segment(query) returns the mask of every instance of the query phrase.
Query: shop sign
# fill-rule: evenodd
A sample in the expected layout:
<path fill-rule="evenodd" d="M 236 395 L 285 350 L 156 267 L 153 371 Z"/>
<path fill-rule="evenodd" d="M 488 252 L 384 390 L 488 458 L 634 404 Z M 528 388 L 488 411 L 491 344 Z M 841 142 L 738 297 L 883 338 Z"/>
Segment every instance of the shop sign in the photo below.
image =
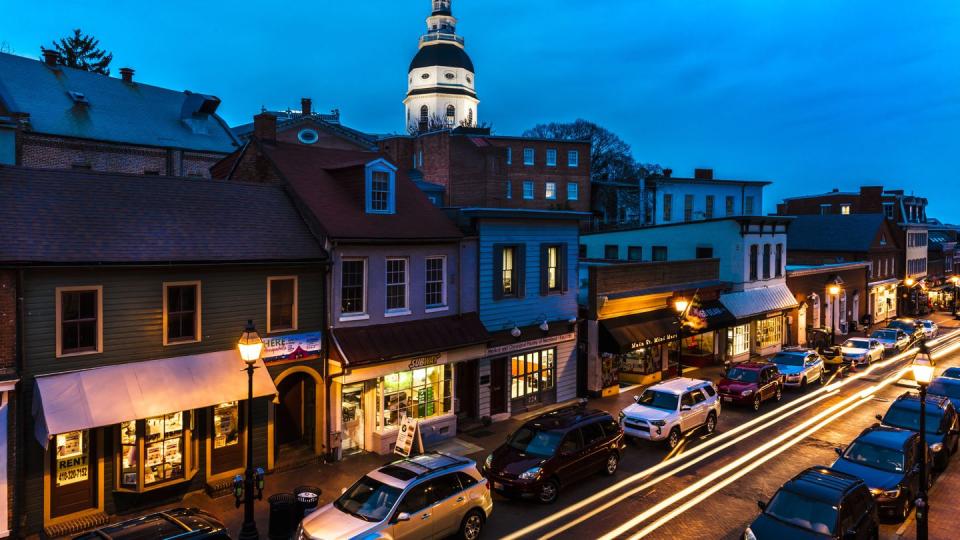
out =
<path fill-rule="evenodd" d="M 84 454 L 79 456 L 57 460 L 57 487 L 84 481 L 89 478 L 89 468 L 87 460 L 87 456 Z"/>
<path fill-rule="evenodd" d="M 411 455 L 415 440 L 419 445 L 422 452 L 423 444 L 420 436 L 419 427 L 419 423 L 417 419 L 410 416 L 404 416 L 399 427 L 397 439 L 394 450 L 395 453 L 408 457 Z"/>
<path fill-rule="evenodd" d="M 673 333 L 651 339 L 647 339 L 640 341 L 631 342 L 631 349 L 636 350 L 652 346 L 657 345 L 676 340 L 679 336 L 675 333 Z"/>
<path fill-rule="evenodd" d="M 423 356 L 414 358 L 410 361 L 409 366 L 409 370 L 412 370 L 435 365 L 440 363 L 441 354 L 435 354 L 433 355 Z"/>
<path fill-rule="evenodd" d="M 321 332 L 310 332 L 263 338 L 263 362 L 297 359 L 313 358 L 320 354 L 321 344 Z"/>
<path fill-rule="evenodd" d="M 540 347 L 544 347 L 558 343 L 572 340 L 576 338 L 576 333 L 572 332 L 548 337 L 501 346 L 488 348 L 487 353 L 488 356 L 511 352 L 529 348 Z"/>

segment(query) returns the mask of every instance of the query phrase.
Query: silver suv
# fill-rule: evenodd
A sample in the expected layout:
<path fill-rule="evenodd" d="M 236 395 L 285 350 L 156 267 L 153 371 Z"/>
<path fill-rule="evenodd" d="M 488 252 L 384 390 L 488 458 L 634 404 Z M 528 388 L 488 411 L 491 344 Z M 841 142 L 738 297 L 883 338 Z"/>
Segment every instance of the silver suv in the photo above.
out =
<path fill-rule="evenodd" d="M 488 482 L 478 471 L 475 462 L 466 458 L 440 453 L 429 453 L 395 461 L 365 475 L 333 502 L 316 510 L 304 518 L 294 536 L 295 540 L 327 540 L 360 538 L 413 539 L 443 538 L 456 534 L 465 540 L 475 540 L 480 536 L 484 523 L 492 513 L 493 503 Z"/>
<path fill-rule="evenodd" d="M 649 387 L 640 395 L 634 398 L 636 403 L 620 411 L 620 421 L 625 435 L 653 441 L 664 441 L 671 450 L 679 444 L 684 433 L 703 427 L 708 434 L 715 431 L 721 408 L 716 389 L 711 382 L 687 378 L 675 378 Z"/>

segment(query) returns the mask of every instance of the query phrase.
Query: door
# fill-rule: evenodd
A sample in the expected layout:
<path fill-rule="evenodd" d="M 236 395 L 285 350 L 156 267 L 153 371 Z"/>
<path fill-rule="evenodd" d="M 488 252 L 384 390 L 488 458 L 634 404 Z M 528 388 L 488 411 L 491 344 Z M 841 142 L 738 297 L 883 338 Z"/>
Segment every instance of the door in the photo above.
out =
<path fill-rule="evenodd" d="M 50 516 L 55 518 L 97 507 L 97 487 L 98 483 L 96 461 L 97 451 L 92 431 L 85 430 L 59 434 L 54 437 L 56 445 L 51 445 L 50 456 Z"/>
<path fill-rule="evenodd" d="M 278 384 L 279 404 L 275 409 L 276 436 L 278 445 L 300 442 L 303 438 L 304 430 L 304 377 L 300 374 L 295 374 L 286 378 Z"/>
<path fill-rule="evenodd" d="M 605 437 L 599 421 L 583 425 L 580 430 L 584 446 L 584 450 L 585 468 L 589 468 L 590 471 L 598 471 L 605 467 L 608 448 L 604 443 Z"/>
<path fill-rule="evenodd" d="M 478 365 L 477 361 L 470 361 L 468 362 L 461 362 L 456 364 L 454 377 L 455 381 L 455 395 L 460 408 L 457 411 L 458 423 L 468 423 L 478 419 Z"/>
<path fill-rule="evenodd" d="M 584 466 L 584 449 L 579 429 L 573 429 L 565 435 L 558 449 L 556 458 L 558 461 L 557 473 L 562 484 L 568 484 L 582 477 L 591 472 L 588 467 Z"/>
<path fill-rule="evenodd" d="M 507 384 L 507 359 L 504 357 L 491 360 L 490 396 L 490 415 L 502 414 L 507 412 L 507 396 L 506 392 Z"/>
<path fill-rule="evenodd" d="M 358 452 L 364 450 L 364 420 L 363 397 L 364 383 L 347 384 L 342 387 L 341 410 L 341 450 L 345 454 Z"/>
<path fill-rule="evenodd" d="M 432 496 L 431 482 L 427 481 L 415 486 L 403 497 L 398 505 L 394 521 L 399 513 L 406 513 L 410 516 L 408 521 L 396 521 L 393 527 L 393 539 L 402 540 L 408 539 L 412 540 L 429 539 L 435 537 L 434 510 L 433 506 L 436 501 Z"/>
<path fill-rule="evenodd" d="M 456 472 L 432 479 L 432 490 L 437 501 L 433 507 L 434 535 L 438 538 L 446 538 L 456 533 L 464 516 L 469 503 L 466 492 L 464 492 Z"/>
<path fill-rule="evenodd" d="M 698 421 L 699 414 L 695 406 L 693 392 L 685 392 L 681 398 L 681 409 L 680 413 L 681 421 L 681 431 L 686 432 L 700 425 L 703 422 Z"/>

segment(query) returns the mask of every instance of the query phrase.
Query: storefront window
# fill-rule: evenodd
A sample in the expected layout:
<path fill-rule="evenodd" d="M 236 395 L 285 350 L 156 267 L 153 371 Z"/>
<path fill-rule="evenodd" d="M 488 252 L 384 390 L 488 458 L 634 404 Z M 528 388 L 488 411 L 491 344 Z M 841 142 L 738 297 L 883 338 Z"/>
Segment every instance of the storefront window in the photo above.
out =
<path fill-rule="evenodd" d="M 56 435 L 56 483 L 58 487 L 85 481 L 89 479 L 89 431 L 76 431 Z"/>
<path fill-rule="evenodd" d="M 780 345 L 782 342 L 783 320 L 782 316 L 778 316 L 772 318 L 756 321 L 756 347 L 760 349 L 772 346 Z"/>
<path fill-rule="evenodd" d="M 451 410 L 451 393 L 452 370 L 450 365 L 442 365 L 391 374 L 380 379 L 378 387 L 380 412 L 383 427 L 397 427 L 404 416 L 411 416 L 415 418 L 427 418 L 447 413 Z"/>
<path fill-rule="evenodd" d="M 708 332 L 690 336 L 683 338 L 683 352 L 684 356 L 712 356 L 714 353 L 714 332 Z"/>
<path fill-rule="evenodd" d="M 554 387 L 555 367 L 555 348 L 511 356 L 511 397 L 514 399 L 543 391 Z"/>
<path fill-rule="evenodd" d="M 214 407 L 213 413 L 214 435 L 214 449 L 218 449 L 236 445 L 239 443 L 240 430 L 239 429 L 239 410 L 237 400 L 232 402 L 222 403 Z"/>
<path fill-rule="evenodd" d="M 185 419 L 189 419 L 189 414 L 182 412 L 176 412 L 171 414 L 140 420 L 131 420 L 120 424 L 120 461 L 121 475 L 119 481 L 121 487 L 131 489 L 150 486 L 167 481 L 185 478 L 184 463 L 185 441 Z M 141 464 L 140 457 L 141 453 L 144 457 Z"/>
<path fill-rule="evenodd" d="M 644 375 L 659 371 L 661 370 L 661 365 L 662 347 L 658 345 L 640 348 L 628 353 L 617 355 L 619 362 L 619 373 Z"/>
<path fill-rule="evenodd" d="M 727 328 L 727 357 L 733 357 L 749 352 L 749 324 L 740 325 Z"/>

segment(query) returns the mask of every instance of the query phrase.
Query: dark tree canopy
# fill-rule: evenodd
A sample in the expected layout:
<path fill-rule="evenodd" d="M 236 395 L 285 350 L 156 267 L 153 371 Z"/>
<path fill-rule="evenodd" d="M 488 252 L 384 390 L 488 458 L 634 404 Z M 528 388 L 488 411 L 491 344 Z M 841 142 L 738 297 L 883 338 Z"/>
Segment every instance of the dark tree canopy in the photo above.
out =
<path fill-rule="evenodd" d="M 639 164 L 632 156 L 630 146 L 614 133 L 594 123 L 581 119 L 568 123 L 558 123 L 540 124 L 524 132 L 524 137 L 551 138 L 566 140 L 582 140 L 591 142 L 591 182 L 607 182 L 611 181 L 634 182 L 651 174 L 659 174 L 660 165 Z"/>
<path fill-rule="evenodd" d="M 56 41 L 52 42 L 53 48 L 49 50 L 42 46 L 40 51 L 54 50 L 58 55 L 58 64 L 65 66 L 106 75 L 110 74 L 109 65 L 113 58 L 113 54 L 98 48 L 100 41 L 90 35 L 82 34 L 81 29 L 74 29 L 73 35 Z"/>

